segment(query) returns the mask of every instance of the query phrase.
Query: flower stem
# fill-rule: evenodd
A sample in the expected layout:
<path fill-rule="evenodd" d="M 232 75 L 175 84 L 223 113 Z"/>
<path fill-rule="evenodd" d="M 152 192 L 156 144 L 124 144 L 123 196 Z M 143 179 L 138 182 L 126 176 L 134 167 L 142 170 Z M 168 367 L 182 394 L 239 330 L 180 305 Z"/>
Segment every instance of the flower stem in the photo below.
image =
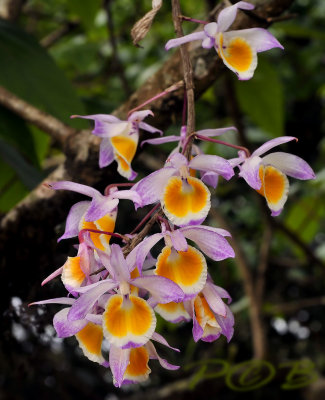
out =
<path fill-rule="evenodd" d="M 183 80 L 182 80 L 178 82 L 169 87 L 162 92 L 147 100 L 143 103 L 129 111 L 128 113 L 128 117 L 134 112 L 138 110 L 156 100 L 166 95 L 167 94 L 172 92 L 184 86 L 184 84 Z"/>
<path fill-rule="evenodd" d="M 161 222 L 162 223 L 164 223 L 167 229 L 167 230 L 172 231 L 171 227 L 167 219 L 162 217 L 158 215 L 157 218 L 157 220 Z"/>
<path fill-rule="evenodd" d="M 188 21 L 196 23 L 203 24 L 205 25 L 209 23 L 209 22 L 201 20 L 196 19 L 189 17 L 181 15 L 180 14 L 179 18 L 185 21 Z"/>
<path fill-rule="evenodd" d="M 116 233 L 104 231 L 92 229 L 81 229 L 78 235 L 79 241 L 81 244 L 84 240 L 83 235 L 84 237 L 84 233 L 89 232 L 95 233 L 108 235 L 114 237 L 127 241 L 129 241 L 129 238 L 123 235 Z"/>
<path fill-rule="evenodd" d="M 187 44 L 180 45 L 180 50 L 182 62 L 184 78 L 186 92 L 187 98 L 187 132 L 188 138 L 195 130 L 195 113 L 194 94 L 193 71 L 189 54 L 187 48 Z M 179 0 L 172 0 L 172 12 L 174 28 L 178 38 L 184 36 L 182 26 L 182 22 L 180 17 L 182 16 Z M 191 153 L 191 148 L 192 136 L 184 154 L 189 160 Z"/>
<path fill-rule="evenodd" d="M 116 184 L 111 184 L 106 187 L 104 191 L 104 195 L 107 196 L 108 196 L 111 188 L 116 187 L 131 187 L 135 184 L 133 183 L 114 183 Z"/>
<path fill-rule="evenodd" d="M 132 235 L 133 234 L 146 222 L 155 211 L 159 208 L 160 204 L 159 203 L 153 208 L 152 208 L 140 222 L 132 231 L 130 234 Z"/>
<path fill-rule="evenodd" d="M 196 138 L 201 140 L 215 143 L 223 145 L 234 148 L 240 150 L 244 151 L 248 158 L 249 157 L 251 156 L 250 152 L 247 148 L 242 146 L 236 145 L 226 142 L 216 139 L 214 139 L 200 135 L 195 135 Z"/>

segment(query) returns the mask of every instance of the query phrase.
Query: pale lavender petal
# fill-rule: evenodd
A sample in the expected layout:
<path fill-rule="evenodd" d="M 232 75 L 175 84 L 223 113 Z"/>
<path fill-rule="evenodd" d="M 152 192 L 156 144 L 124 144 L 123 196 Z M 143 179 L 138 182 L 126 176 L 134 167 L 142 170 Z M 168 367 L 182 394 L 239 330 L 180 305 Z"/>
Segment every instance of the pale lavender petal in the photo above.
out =
<path fill-rule="evenodd" d="M 150 116 L 154 116 L 153 112 L 150 110 L 140 110 L 142 111 L 137 111 L 132 113 L 128 118 L 128 121 L 133 122 L 135 121 L 137 122 L 141 121 L 146 118 L 146 117 L 150 115 Z M 137 121 L 135 120 L 139 120 Z"/>
<path fill-rule="evenodd" d="M 89 186 L 73 182 L 67 181 L 60 181 L 56 182 L 52 182 L 48 183 L 48 185 L 51 189 L 56 190 L 68 190 L 83 194 L 87 196 L 92 197 L 99 195 L 101 195 L 99 191 Z"/>
<path fill-rule="evenodd" d="M 127 261 L 130 266 L 134 266 L 136 263 L 136 268 L 137 266 L 141 272 L 141 270 L 144 262 L 147 256 L 151 249 L 157 242 L 163 238 L 163 234 L 161 233 L 157 233 L 148 237 L 144 240 L 137 246 L 135 247 L 127 257 Z"/>
<path fill-rule="evenodd" d="M 233 168 L 237 167 L 238 166 L 245 161 L 245 158 L 240 157 L 236 157 L 236 158 L 229 159 L 228 161 Z"/>
<path fill-rule="evenodd" d="M 178 170 L 182 167 L 185 166 L 189 165 L 188 164 L 187 158 L 183 155 L 179 153 L 175 153 L 169 157 L 166 162 L 167 163 L 173 167 Z"/>
<path fill-rule="evenodd" d="M 246 10 L 250 10 L 254 9 L 254 5 L 247 2 L 241 1 L 239 1 L 239 2 L 231 6 L 225 8 L 219 13 L 217 22 L 218 24 L 218 32 L 223 32 L 227 30 L 232 24 L 235 20 L 238 8 L 241 9 Z"/>
<path fill-rule="evenodd" d="M 162 137 L 151 139 L 145 140 L 141 142 L 141 147 L 146 143 L 157 145 L 165 143 L 173 142 L 178 141 L 180 140 L 180 136 L 173 135 L 169 135 L 171 136 Z"/>
<path fill-rule="evenodd" d="M 212 22 L 207 24 L 204 26 L 204 31 L 207 36 L 211 38 L 214 38 L 217 33 L 218 30 L 218 26 L 216 22 Z"/>
<path fill-rule="evenodd" d="M 113 345 L 110 346 L 109 358 L 109 362 L 110 366 L 113 376 L 114 380 L 114 384 L 120 388 L 123 382 L 123 377 L 130 360 L 130 349 L 122 349 Z"/>
<path fill-rule="evenodd" d="M 215 190 L 217 186 L 219 178 L 219 174 L 218 174 L 214 172 L 205 172 L 201 177 L 201 179 L 205 184 L 214 188 Z"/>
<path fill-rule="evenodd" d="M 181 228 L 182 231 L 185 237 L 189 239 L 194 241 L 205 254 L 214 260 L 218 261 L 235 256 L 234 250 L 232 248 L 224 237 L 216 232 L 209 229 L 207 229 L 203 226 L 194 226 L 192 227 Z"/>
<path fill-rule="evenodd" d="M 259 169 L 262 162 L 262 160 L 260 157 L 251 155 L 251 157 L 246 159 L 246 160 L 242 165 L 239 174 L 247 183 L 251 187 L 256 190 L 260 190 L 262 183 L 259 174 Z"/>
<path fill-rule="evenodd" d="M 263 165 L 271 165 L 283 172 L 284 174 L 301 180 L 314 179 L 315 177 L 315 173 L 306 161 L 299 157 L 288 153 L 282 152 L 275 152 L 263 157 Z"/>
<path fill-rule="evenodd" d="M 225 304 L 219 295 L 219 293 L 215 290 L 214 286 L 208 283 L 207 283 L 203 289 L 202 292 L 208 304 L 211 309 L 215 314 L 220 315 L 224 317 L 226 316 L 226 309 Z"/>
<path fill-rule="evenodd" d="M 171 167 L 166 167 L 152 173 L 137 183 L 134 189 L 138 192 L 142 200 L 142 206 L 154 203 L 160 199 L 162 195 L 165 186 L 169 178 L 175 174 L 175 168 Z"/>
<path fill-rule="evenodd" d="M 103 138 L 100 144 L 99 155 L 99 167 L 102 168 L 107 166 L 111 164 L 114 160 L 114 153 L 113 148 L 111 144 L 111 142 L 109 138 Z"/>
<path fill-rule="evenodd" d="M 180 287 L 174 282 L 164 277 L 160 276 L 144 276 L 136 278 L 129 282 L 135 286 L 146 290 L 150 292 L 150 293 L 159 303 L 163 304 L 173 302 L 177 302 L 182 301 L 184 297 L 184 293 Z"/>
<path fill-rule="evenodd" d="M 113 193 L 111 197 L 118 199 L 125 199 L 130 200 L 140 207 L 141 203 L 141 198 L 140 196 L 135 190 L 131 189 L 132 190 L 127 190 L 117 191 Z"/>
<path fill-rule="evenodd" d="M 233 324 L 234 326 L 234 318 L 232 313 L 230 309 L 227 305 L 225 305 L 227 312 L 227 313 L 226 317 L 215 315 L 216 319 L 222 330 L 222 334 L 226 337 L 228 342 L 230 341 L 233 335 L 234 331 Z"/>
<path fill-rule="evenodd" d="M 79 225 L 81 220 L 89 207 L 91 202 L 89 201 L 84 201 L 76 203 L 74 206 L 72 206 L 67 217 L 65 231 L 63 235 L 58 239 L 58 242 L 62 240 L 63 239 L 71 238 L 77 236 L 79 232 Z"/>
<path fill-rule="evenodd" d="M 227 132 L 232 130 L 237 132 L 238 131 L 236 127 L 232 126 L 230 127 L 214 129 L 208 129 L 196 131 L 196 133 L 202 136 L 208 137 L 212 137 L 219 136 Z"/>
<path fill-rule="evenodd" d="M 29 306 L 35 305 L 52 304 L 59 304 L 72 305 L 77 300 L 73 298 L 63 297 L 61 297 L 59 298 L 48 299 L 46 300 L 34 302 L 29 304 Z"/>
<path fill-rule="evenodd" d="M 208 282 L 209 285 L 213 286 L 214 290 L 218 293 L 221 298 L 226 298 L 228 299 L 228 303 L 229 305 L 232 301 L 232 299 L 228 292 L 223 288 L 213 284 L 213 283 Z"/>
<path fill-rule="evenodd" d="M 123 255 L 123 253 L 119 245 L 115 244 L 113 244 L 109 247 L 111 247 L 111 254 L 110 258 L 112 267 L 114 272 L 114 280 L 118 282 L 129 281 L 130 277 L 130 272 L 126 261 Z"/>
<path fill-rule="evenodd" d="M 79 118 L 92 120 L 96 121 L 96 120 L 109 123 L 119 122 L 120 120 L 116 117 L 112 115 L 106 114 L 96 114 L 92 115 L 88 115 L 86 116 L 74 115 L 70 117 L 72 118 Z"/>
<path fill-rule="evenodd" d="M 102 315 L 94 314 L 87 314 L 85 318 L 88 321 L 93 323 L 97 325 L 102 325 Z"/>
<path fill-rule="evenodd" d="M 117 283 L 110 281 L 101 281 L 96 283 L 89 286 L 94 288 L 88 290 L 87 292 L 82 294 L 75 302 L 70 309 L 68 316 L 69 321 L 73 321 L 77 320 L 84 319 L 86 315 L 91 309 L 98 299 L 105 293 L 113 288 L 117 287 Z M 81 292 L 80 287 L 77 291 Z"/>
<path fill-rule="evenodd" d="M 64 309 L 55 314 L 54 318 L 53 319 L 53 325 L 55 330 L 56 330 L 58 337 L 63 338 L 72 336 L 79 332 L 82 329 L 87 325 L 88 321 L 84 319 L 83 320 L 71 321 L 67 319 L 68 311 L 69 313 L 70 308 L 64 308 Z"/>
<path fill-rule="evenodd" d="M 233 37 L 240 37 L 245 39 L 255 50 L 257 52 L 267 51 L 268 50 L 277 47 L 283 49 L 283 47 L 273 35 L 265 29 L 261 28 L 252 28 L 248 29 L 232 31 L 227 32 L 227 38 L 231 39 Z"/>
<path fill-rule="evenodd" d="M 149 352 L 150 358 L 157 359 L 162 367 L 169 370 L 176 370 L 180 368 L 179 366 L 176 366 L 169 363 L 164 359 L 159 356 L 155 348 L 155 347 L 151 341 L 148 341 L 145 346 Z"/>
<path fill-rule="evenodd" d="M 295 137 L 287 136 L 282 136 L 268 141 L 258 148 L 252 153 L 252 156 L 259 156 L 265 153 L 271 149 L 277 146 L 290 141 L 294 140 L 298 141 L 299 140 Z"/>
<path fill-rule="evenodd" d="M 93 290 L 93 289 L 103 285 L 107 285 L 107 291 L 112 289 L 111 285 L 114 288 L 118 286 L 118 283 L 110 279 L 106 279 L 104 280 L 98 281 L 94 283 L 86 285 L 87 286 L 81 286 L 77 288 L 75 288 L 75 292 L 83 294 Z M 78 301 L 80 299 L 79 297 Z"/>
<path fill-rule="evenodd" d="M 189 167 L 197 170 L 204 171 L 214 172 L 222 176 L 228 181 L 234 174 L 233 169 L 228 161 L 221 157 L 213 155 L 198 155 L 192 159 L 189 163 Z"/>
<path fill-rule="evenodd" d="M 163 131 L 161 131 L 161 130 L 150 125 L 144 122 L 140 122 L 139 124 L 139 128 L 141 128 L 143 130 L 147 131 L 151 133 L 160 133 L 158 134 L 163 135 Z"/>
<path fill-rule="evenodd" d="M 202 42 L 202 44 L 201 44 L 204 49 L 212 49 L 210 48 L 214 47 L 215 41 L 216 40 L 210 37 L 206 37 Z"/>
<path fill-rule="evenodd" d="M 160 343 L 177 352 L 179 352 L 181 351 L 177 348 L 171 347 L 168 343 L 164 337 L 156 332 L 154 332 L 151 338 L 151 340 L 154 340 Z"/>
<path fill-rule="evenodd" d="M 147 270 L 151 268 L 156 265 L 157 259 L 152 256 L 150 252 L 149 252 L 146 259 L 143 264 L 142 269 L 143 270 Z"/>
<path fill-rule="evenodd" d="M 165 49 L 168 50 L 172 48 L 177 47 L 183 44 L 187 43 L 191 41 L 198 40 L 203 40 L 206 36 L 204 31 L 199 31 L 201 32 L 195 32 L 177 39 L 172 39 L 167 42 L 165 46 Z"/>
<path fill-rule="evenodd" d="M 271 210 L 271 216 L 275 217 L 281 214 L 281 213 L 283 209 L 282 207 L 280 210 L 275 210 L 277 211 Z"/>
<path fill-rule="evenodd" d="M 170 233 L 171 240 L 174 248 L 178 251 L 187 251 L 188 247 L 187 241 L 186 240 L 184 236 L 180 230 L 175 230 Z"/>
<path fill-rule="evenodd" d="M 42 281 L 41 286 L 45 285 L 47 283 L 53 279 L 61 274 L 63 270 L 63 266 L 59 268 L 52 273 L 46 278 Z"/>
<path fill-rule="evenodd" d="M 197 320 L 196 317 L 194 310 L 194 301 L 191 302 L 193 303 L 192 310 L 193 325 L 192 332 L 194 341 L 197 342 L 202 338 L 204 331 L 204 330 L 200 325 Z"/>
<path fill-rule="evenodd" d="M 88 210 L 85 216 L 85 220 L 89 222 L 91 221 L 95 221 L 114 211 L 118 205 L 119 201 L 118 199 L 113 199 L 106 196 L 104 196 L 100 195 L 93 198 Z"/>

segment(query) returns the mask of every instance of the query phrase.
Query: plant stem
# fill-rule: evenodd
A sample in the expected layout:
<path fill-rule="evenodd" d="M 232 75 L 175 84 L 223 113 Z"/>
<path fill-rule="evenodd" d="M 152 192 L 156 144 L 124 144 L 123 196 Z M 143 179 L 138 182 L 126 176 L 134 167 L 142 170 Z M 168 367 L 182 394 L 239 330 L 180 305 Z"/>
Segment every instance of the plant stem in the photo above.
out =
<path fill-rule="evenodd" d="M 167 94 L 179 89 L 183 86 L 184 86 L 184 82 L 182 80 L 178 82 L 169 87 L 162 92 L 147 100 L 141 104 L 134 108 L 128 112 L 128 117 L 134 112 L 138 110 L 156 100 L 166 95 Z"/>
<path fill-rule="evenodd" d="M 226 142 L 216 139 L 214 139 L 200 135 L 195 135 L 196 138 L 201 140 L 215 143 L 223 145 L 234 148 L 240 150 L 244 151 L 247 157 L 250 157 L 251 154 L 247 148 L 242 146 L 236 145 Z"/>
<path fill-rule="evenodd" d="M 180 50 L 183 68 L 184 79 L 187 98 L 187 136 L 189 137 L 195 130 L 195 112 L 194 95 L 193 72 L 191 62 L 187 48 L 187 44 L 180 45 Z M 178 38 L 184 36 L 181 20 L 182 15 L 179 0 L 172 0 L 172 13 L 174 26 L 176 34 Z M 191 139 L 184 155 L 189 159 L 191 152 L 191 141 L 194 139 Z"/>

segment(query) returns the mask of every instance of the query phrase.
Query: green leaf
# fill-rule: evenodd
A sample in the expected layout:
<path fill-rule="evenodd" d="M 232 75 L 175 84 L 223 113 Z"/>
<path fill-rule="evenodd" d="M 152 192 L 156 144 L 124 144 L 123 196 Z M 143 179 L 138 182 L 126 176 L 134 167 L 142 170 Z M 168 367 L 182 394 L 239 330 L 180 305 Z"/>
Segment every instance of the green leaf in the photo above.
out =
<path fill-rule="evenodd" d="M 324 202 L 321 198 L 317 196 L 313 197 L 309 196 L 310 197 L 305 197 L 299 201 L 294 203 L 290 210 L 286 219 L 286 224 L 292 231 L 297 232 L 300 238 L 306 243 L 308 243 L 312 241 L 319 230 L 321 222 L 324 217 L 325 213 L 325 206 Z"/>
<path fill-rule="evenodd" d="M 95 17 L 99 10 L 101 10 L 101 6 L 102 0 L 68 0 L 67 4 L 72 14 L 72 16 L 76 17 L 81 20 L 81 22 L 85 27 L 86 29 L 90 29 L 94 26 Z"/>
<path fill-rule="evenodd" d="M 5 193 L 1 193 L 0 200 L 0 210 L 1 212 L 5 212 L 9 211 L 12 207 L 14 203 L 15 204 L 28 194 L 28 190 L 21 181 L 17 180 L 12 182 L 4 192 Z"/>
<path fill-rule="evenodd" d="M 274 137 L 283 135 L 284 129 L 284 100 L 283 87 L 276 70 L 273 66 L 259 55 L 258 66 L 252 79 L 248 81 L 236 81 L 235 87 L 241 110 L 250 117 L 253 122 Z"/>
<path fill-rule="evenodd" d="M 8 110 L 4 108 L 0 107 L 0 138 L 4 139 L 7 143 L 14 147 L 22 153 L 24 157 L 36 166 L 40 165 L 35 149 L 33 136 L 30 130 L 22 119 L 17 116 Z"/>
<path fill-rule="evenodd" d="M 81 101 L 77 96 L 74 89 L 63 73 L 56 65 L 53 60 L 34 38 L 16 26 L 4 20 L 0 20 L 0 54 L 2 54 L 3 61 L 0 65 L 0 84 L 23 99 L 41 109 L 51 114 L 64 122 L 76 127 L 84 127 L 83 121 L 70 120 L 70 115 L 75 114 L 82 114 L 85 112 L 84 107 Z"/>
<path fill-rule="evenodd" d="M 14 169 L 21 180 L 27 188 L 32 189 L 40 182 L 43 178 L 42 174 L 36 168 L 31 165 L 27 163 L 17 150 L 9 144 L 5 142 L 1 137 L 0 140 L 0 155 L 3 160 Z"/>

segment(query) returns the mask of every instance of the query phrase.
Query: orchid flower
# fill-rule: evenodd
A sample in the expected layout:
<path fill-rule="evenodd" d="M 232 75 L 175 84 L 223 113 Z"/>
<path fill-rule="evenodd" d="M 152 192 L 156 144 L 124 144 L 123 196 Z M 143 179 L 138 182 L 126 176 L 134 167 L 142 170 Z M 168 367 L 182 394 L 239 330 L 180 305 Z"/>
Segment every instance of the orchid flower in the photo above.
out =
<path fill-rule="evenodd" d="M 193 337 L 196 342 L 199 340 L 210 342 L 215 341 L 222 334 L 226 337 L 228 342 L 229 342 L 233 334 L 234 317 L 231 311 L 227 305 L 222 301 L 222 297 L 227 298 L 230 303 L 231 299 L 228 293 L 224 289 L 213 284 L 211 280 L 208 279 L 204 288 L 197 296 L 184 304 L 185 308 L 193 320 Z"/>
<path fill-rule="evenodd" d="M 283 152 L 279 152 L 271 153 L 263 157 L 262 155 L 271 149 L 279 145 L 294 140 L 298 139 L 290 136 L 283 136 L 268 141 L 253 152 L 249 158 L 242 150 L 238 152 L 239 157 L 228 161 L 234 166 L 238 166 L 240 170 L 239 175 L 254 189 L 260 194 L 265 197 L 267 204 L 271 211 L 271 216 L 276 216 L 280 214 L 287 199 L 289 188 L 289 182 L 286 175 L 302 180 L 314 179 L 315 175 L 313 170 L 304 160 L 297 156 Z"/>
<path fill-rule="evenodd" d="M 214 47 L 219 56 L 223 61 L 225 65 L 237 75 L 240 80 L 249 80 L 253 75 L 257 65 L 257 53 L 262 52 L 277 47 L 283 49 L 283 46 L 277 41 L 273 35 L 266 30 L 261 28 L 255 28 L 226 32 L 235 20 L 238 9 L 246 10 L 250 10 L 254 9 L 254 5 L 244 1 L 241 1 L 231 6 L 225 8 L 219 13 L 217 21 L 205 25 L 203 31 L 193 33 L 180 38 L 169 40 L 165 46 L 166 50 L 176 47 L 188 42 L 196 40 L 202 40 L 202 47 L 208 49 Z"/>
<path fill-rule="evenodd" d="M 109 279 L 102 280 L 90 285 L 75 290 L 82 294 L 72 306 L 67 316 L 68 320 L 75 321 L 84 319 L 91 309 L 102 296 L 108 294 L 108 298 L 104 308 L 104 312 L 102 318 L 104 336 L 108 340 L 110 344 L 124 349 L 127 348 L 143 346 L 152 336 L 155 330 L 156 324 L 156 318 L 150 302 L 155 302 L 164 303 L 172 301 L 178 302 L 183 300 L 184 294 L 178 285 L 165 277 L 157 276 L 140 276 L 133 278 L 130 271 L 133 267 L 124 258 L 121 248 L 114 243 L 111 247 L 111 254 L 107 258 L 105 265 L 110 275 Z M 132 287 L 140 288 L 150 293 L 151 297 L 148 301 L 132 293 Z"/>
<path fill-rule="evenodd" d="M 81 230 L 86 229 L 100 230 L 107 232 L 114 232 L 115 224 L 117 213 L 117 207 L 120 199 L 128 199 L 140 205 L 140 196 L 133 190 L 127 190 L 119 191 L 115 188 L 112 188 L 107 196 L 103 195 L 97 190 L 89 186 L 77 183 L 66 181 L 56 182 L 48 183 L 49 187 L 54 190 L 70 190 L 91 197 L 92 201 L 82 201 L 77 203 L 71 208 L 67 217 L 65 231 L 63 235 L 58 240 L 71 238 L 77 236 Z M 91 232 L 90 237 L 96 248 L 100 250 L 109 250 L 110 235 L 100 234 Z"/>
<path fill-rule="evenodd" d="M 187 244 L 186 238 L 194 241 L 203 252 L 215 261 L 219 261 L 230 257 L 234 257 L 234 252 L 224 236 L 230 236 L 229 232 L 222 229 L 214 228 L 206 226 L 187 226 L 171 232 L 164 230 L 145 239 L 136 247 L 132 251 L 127 257 L 129 263 L 136 266 L 140 270 L 151 248 L 163 238 L 165 241 L 165 246 L 160 253 L 158 257 L 154 274 L 158 276 L 162 276 L 175 282 L 182 289 L 185 294 L 184 300 L 195 297 L 203 288 L 206 282 L 207 276 L 207 266 L 205 258 L 201 252 L 195 248 Z M 171 312 L 175 316 L 178 311 L 183 315 L 173 319 L 182 318 L 186 319 L 186 313 L 181 306 L 175 306 Z M 159 305 L 158 310 L 170 308 L 169 306 L 164 307 Z"/>
<path fill-rule="evenodd" d="M 98 274 L 94 275 L 91 274 L 97 269 L 97 263 L 94 254 L 94 250 L 88 246 L 85 242 L 79 244 L 77 256 L 73 257 L 68 257 L 64 265 L 52 273 L 47 278 L 43 280 L 42 285 L 44 285 L 59 275 L 61 275 L 61 279 L 64 285 L 68 291 L 74 295 L 77 293 L 73 291 L 82 286 L 96 282 L 100 277 Z M 88 235 L 90 234 L 88 231 Z"/>
<path fill-rule="evenodd" d="M 179 153 L 174 153 L 167 161 L 164 167 L 139 181 L 133 188 L 141 196 L 141 206 L 147 205 L 160 201 L 162 207 L 169 220 L 176 225 L 181 226 L 189 224 L 199 224 L 203 222 L 207 215 L 210 209 L 210 192 L 206 186 L 201 180 L 190 176 L 190 169 L 206 172 L 213 172 L 221 175 L 228 180 L 232 177 L 234 173 L 232 168 L 228 161 L 218 156 L 210 155 L 198 155 L 194 157 L 188 162 L 185 156 Z"/>
<path fill-rule="evenodd" d="M 64 298 L 57 298 L 35 302 L 29 305 L 54 304 L 63 304 L 71 306 L 63 309 L 54 315 L 53 322 L 54 329 L 56 330 L 58 337 L 63 338 L 75 336 L 85 356 L 90 360 L 98 363 L 106 367 L 110 364 L 104 359 L 101 351 L 103 339 L 103 330 L 101 324 L 101 315 L 98 314 L 100 307 L 94 306 L 81 320 L 70 321 L 68 317 L 71 307 L 76 302 L 75 298 L 62 297 Z"/>
<path fill-rule="evenodd" d="M 95 124 L 93 134 L 102 138 L 100 146 L 99 163 L 100 168 L 108 166 L 115 160 L 118 164 L 118 173 L 129 180 L 133 180 L 138 175 L 131 169 L 131 164 L 137 149 L 139 134 L 139 128 L 152 133 L 158 132 L 162 135 L 162 131 L 142 121 L 149 115 L 153 115 L 152 111 L 147 110 L 133 112 L 129 116 L 127 121 L 123 121 L 112 115 L 101 114 L 82 116 L 71 116 L 75 117 L 94 120 Z"/>
<path fill-rule="evenodd" d="M 150 339 L 146 344 L 140 347 L 128 349 L 122 349 L 113 345 L 110 346 L 110 355 L 109 353 L 110 366 L 113 376 L 113 382 L 115 386 L 120 387 L 124 384 L 144 382 L 148 377 L 151 371 L 148 365 L 149 359 L 157 359 L 162 367 L 169 370 L 174 370 L 179 369 L 179 366 L 172 365 L 158 355 L 154 345 Z M 179 353 L 179 350 L 170 346 L 167 342 L 161 335 L 154 333 L 151 339 L 161 343 Z"/>

